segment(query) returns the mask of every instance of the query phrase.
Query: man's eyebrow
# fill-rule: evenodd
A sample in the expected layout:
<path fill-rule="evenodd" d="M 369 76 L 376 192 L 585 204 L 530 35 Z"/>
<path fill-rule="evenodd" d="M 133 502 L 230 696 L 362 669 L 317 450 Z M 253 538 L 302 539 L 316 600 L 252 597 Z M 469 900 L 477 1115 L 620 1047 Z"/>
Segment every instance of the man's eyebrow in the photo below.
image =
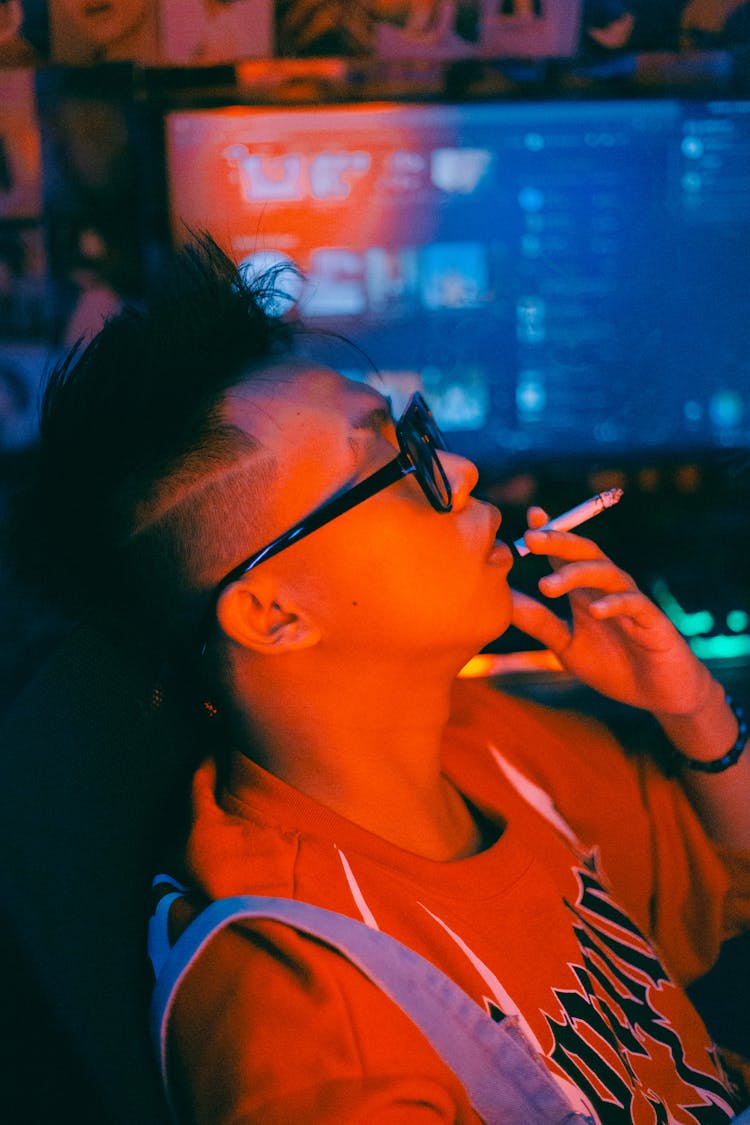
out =
<path fill-rule="evenodd" d="M 382 405 L 369 410 L 352 420 L 352 425 L 354 429 L 362 429 L 371 431 L 377 434 L 381 433 L 385 427 L 393 425 L 394 419 L 390 406 L 390 403 L 384 400 Z"/>

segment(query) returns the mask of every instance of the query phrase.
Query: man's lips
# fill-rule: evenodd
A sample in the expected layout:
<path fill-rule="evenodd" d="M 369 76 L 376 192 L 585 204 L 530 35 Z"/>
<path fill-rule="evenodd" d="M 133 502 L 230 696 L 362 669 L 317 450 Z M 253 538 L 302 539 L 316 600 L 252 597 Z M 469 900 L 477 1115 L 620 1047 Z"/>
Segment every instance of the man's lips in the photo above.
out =
<path fill-rule="evenodd" d="M 508 545 L 500 540 L 496 540 L 493 545 L 488 555 L 487 560 L 488 564 L 492 566 L 501 567 L 508 570 L 512 567 L 514 561 L 512 553 Z"/>
<path fill-rule="evenodd" d="M 494 508 L 492 526 L 490 530 L 491 539 L 487 556 L 487 561 L 489 565 L 501 567 L 509 571 L 513 563 L 513 555 L 508 545 L 501 540 L 497 538 L 502 521 L 500 513 Z"/>

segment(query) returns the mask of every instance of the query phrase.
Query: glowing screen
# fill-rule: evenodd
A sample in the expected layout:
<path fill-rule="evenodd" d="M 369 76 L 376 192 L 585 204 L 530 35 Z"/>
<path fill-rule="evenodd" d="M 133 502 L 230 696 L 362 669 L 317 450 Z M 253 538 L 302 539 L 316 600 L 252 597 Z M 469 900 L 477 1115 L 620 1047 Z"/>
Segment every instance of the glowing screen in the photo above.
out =
<path fill-rule="evenodd" d="M 173 238 L 181 242 L 188 227 L 209 229 L 238 260 L 254 268 L 289 257 L 304 270 L 305 284 L 289 291 L 308 321 L 340 331 L 364 347 L 399 405 L 413 388 L 422 387 L 453 442 L 487 465 L 560 453 L 748 446 L 750 437 L 750 102 L 612 101 L 337 106 L 307 109 L 195 109 L 170 113 L 166 123 L 168 187 Z"/>

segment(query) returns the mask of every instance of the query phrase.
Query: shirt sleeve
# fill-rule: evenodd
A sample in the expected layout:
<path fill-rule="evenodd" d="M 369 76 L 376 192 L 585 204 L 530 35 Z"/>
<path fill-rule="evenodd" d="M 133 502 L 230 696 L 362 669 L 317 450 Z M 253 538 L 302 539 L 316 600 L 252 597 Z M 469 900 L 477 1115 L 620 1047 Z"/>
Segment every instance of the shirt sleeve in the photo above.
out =
<path fill-rule="evenodd" d="M 208 1125 L 298 1125 L 302 1122 L 330 1125 L 480 1125 L 462 1085 L 407 1016 L 343 956 L 322 943 L 278 923 L 264 921 L 234 925 L 219 932 L 203 950 L 182 981 L 169 1019 L 167 1057 L 170 1089 L 180 1122 Z"/>

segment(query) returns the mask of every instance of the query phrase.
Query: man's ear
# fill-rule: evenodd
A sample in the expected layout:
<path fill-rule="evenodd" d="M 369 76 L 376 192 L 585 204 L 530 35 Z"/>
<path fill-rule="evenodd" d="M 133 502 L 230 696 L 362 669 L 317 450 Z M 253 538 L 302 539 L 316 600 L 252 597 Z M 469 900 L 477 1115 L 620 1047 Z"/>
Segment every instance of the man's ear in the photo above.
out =
<path fill-rule="evenodd" d="M 217 606 L 217 619 L 224 633 L 238 644 L 259 654 L 272 655 L 312 647 L 320 639 L 320 630 L 309 615 L 283 593 L 271 575 L 250 574 L 232 583 L 221 593 Z"/>

